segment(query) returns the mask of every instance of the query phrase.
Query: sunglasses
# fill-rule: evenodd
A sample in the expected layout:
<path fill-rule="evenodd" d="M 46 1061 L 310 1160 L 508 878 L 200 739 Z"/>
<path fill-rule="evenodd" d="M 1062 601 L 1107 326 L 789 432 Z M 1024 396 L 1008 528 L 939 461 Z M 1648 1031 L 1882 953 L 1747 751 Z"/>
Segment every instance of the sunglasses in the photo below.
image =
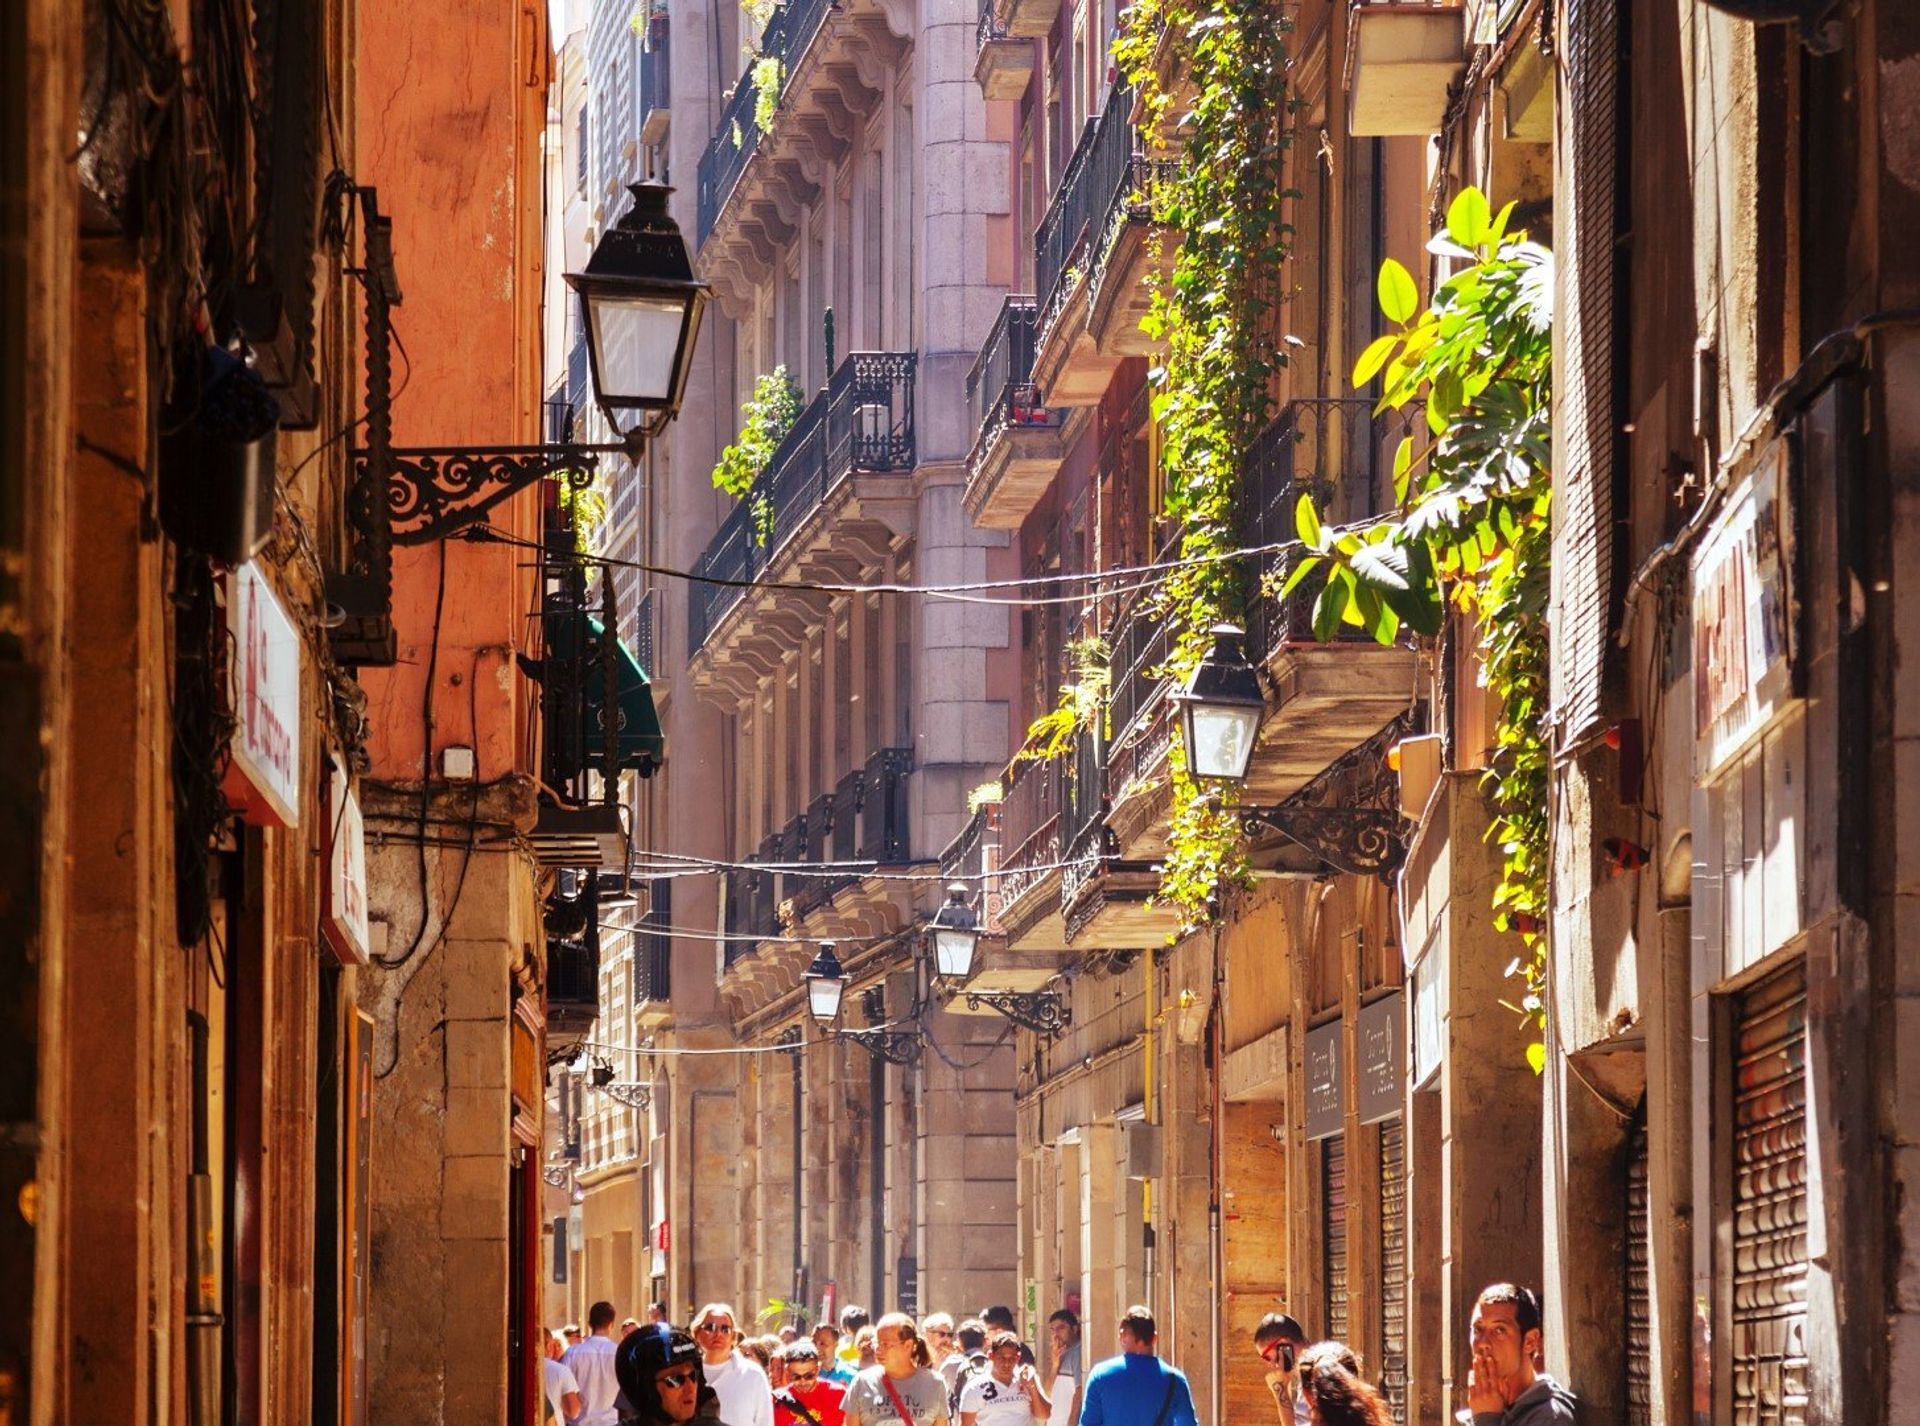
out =
<path fill-rule="evenodd" d="M 790 1381 L 797 1383 L 807 1383 L 819 1381 L 819 1374 L 818 1370 L 801 1371 L 790 1368 L 788 1373 Z"/>
<path fill-rule="evenodd" d="M 697 1373 L 692 1369 L 683 1369 L 670 1372 L 656 1379 L 658 1386 L 674 1390 L 683 1389 L 696 1383 L 698 1379 Z"/>
<path fill-rule="evenodd" d="M 710 1322 L 696 1329 L 715 1335 L 730 1335 L 735 1331 L 732 1323 L 716 1323 Z"/>

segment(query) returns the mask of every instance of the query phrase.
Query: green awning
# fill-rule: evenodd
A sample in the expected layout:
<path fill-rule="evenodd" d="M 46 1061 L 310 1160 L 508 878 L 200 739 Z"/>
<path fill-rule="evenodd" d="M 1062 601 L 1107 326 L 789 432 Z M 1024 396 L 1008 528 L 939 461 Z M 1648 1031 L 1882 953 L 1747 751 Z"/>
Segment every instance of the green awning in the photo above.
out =
<path fill-rule="evenodd" d="M 616 642 L 617 696 L 619 705 L 618 764 L 621 769 L 633 769 L 648 777 L 664 762 L 665 740 L 651 691 L 649 675 L 624 642 Z M 582 675 L 586 719 L 585 760 L 591 768 L 604 771 L 604 721 L 605 677 L 598 658 L 605 626 L 590 614 L 584 620 L 589 634 Z M 549 619 L 549 662 L 568 662 L 574 657 L 575 618 Z"/>

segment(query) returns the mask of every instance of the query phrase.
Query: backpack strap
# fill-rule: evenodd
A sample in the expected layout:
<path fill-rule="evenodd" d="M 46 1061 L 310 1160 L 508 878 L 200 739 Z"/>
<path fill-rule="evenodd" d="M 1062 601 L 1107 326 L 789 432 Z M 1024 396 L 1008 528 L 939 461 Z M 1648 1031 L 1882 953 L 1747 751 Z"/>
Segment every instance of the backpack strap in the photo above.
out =
<path fill-rule="evenodd" d="M 882 1368 L 880 1374 L 880 1380 L 898 1413 L 902 1426 L 915 1426 L 914 1419 L 909 1411 L 887 1372 Z"/>
<path fill-rule="evenodd" d="M 1167 1383 L 1163 1400 L 1154 1421 L 1153 1426 L 1164 1426 L 1170 1411 L 1178 1378 L 1169 1371 L 1167 1377 Z"/>

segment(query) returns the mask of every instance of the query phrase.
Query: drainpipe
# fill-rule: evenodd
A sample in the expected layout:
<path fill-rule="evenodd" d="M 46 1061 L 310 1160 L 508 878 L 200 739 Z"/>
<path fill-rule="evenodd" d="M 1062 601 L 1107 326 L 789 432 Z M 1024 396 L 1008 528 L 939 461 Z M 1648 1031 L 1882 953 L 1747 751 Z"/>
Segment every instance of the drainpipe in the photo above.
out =
<path fill-rule="evenodd" d="M 792 1144 L 792 1276 L 789 1290 L 798 1306 L 804 1310 L 803 1267 L 803 1227 L 805 1211 L 803 1156 L 802 1148 L 804 1123 L 803 1102 L 803 1063 L 801 1050 L 797 1045 L 791 1053 Z"/>
<path fill-rule="evenodd" d="M 1223 1131 L 1224 1102 L 1221 1070 L 1223 1055 L 1223 1023 L 1221 996 L 1220 942 L 1223 928 L 1216 920 L 1212 941 L 1212 980 L 1207 1043 L 1207 1074 L 1210 1101 L 1209 1208 L 1210 1268 L 1212 1287 L 1210 1374 L 1212 1416 L 1217 1423 L 1222 1419 L 1222 1396 L 1224 1389 L 1225 1315 L 1225 1288 L 1222 1201 L 1224 1140 Z"/>

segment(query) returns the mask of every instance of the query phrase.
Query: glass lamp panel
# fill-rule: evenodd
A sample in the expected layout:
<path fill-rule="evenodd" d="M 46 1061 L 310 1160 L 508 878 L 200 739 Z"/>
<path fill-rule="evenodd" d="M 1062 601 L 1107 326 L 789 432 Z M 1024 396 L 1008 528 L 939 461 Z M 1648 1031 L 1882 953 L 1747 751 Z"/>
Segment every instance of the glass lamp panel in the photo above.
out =
<path fill-rule="evenodd" d="M 943 978 L 965 980 L 971 973 L 977 938 L 977 933 L 971 930 L 935 927 L 934 936 L 936 973 Z"/>
<path fill-rule="evenodd" d="M 593 322 L 601 401 L 611 406 L 666 402 L 672 394 L 675 365 L 687 308 L 684 300 L 658 296 L 618 296 L 601 293 L 588 302 Z"/>
<path fill-rule="evenodd" d="M 810 1012 L 820 1024 L 829 1024 L 837 1018 L 844 989 L 844 980 L 840 978 L 807 977 L 807 986 Z"/>
<path fill-rule="evenodd" d="M 1208 706 L 1197 701 L 1188 708 L 1190 736 L 1188 754 L 1191 771 L 1197 776 L 1237 781 L 1244 780 L 1250 760 L 1261 709 L 1230 705 Z"/>

